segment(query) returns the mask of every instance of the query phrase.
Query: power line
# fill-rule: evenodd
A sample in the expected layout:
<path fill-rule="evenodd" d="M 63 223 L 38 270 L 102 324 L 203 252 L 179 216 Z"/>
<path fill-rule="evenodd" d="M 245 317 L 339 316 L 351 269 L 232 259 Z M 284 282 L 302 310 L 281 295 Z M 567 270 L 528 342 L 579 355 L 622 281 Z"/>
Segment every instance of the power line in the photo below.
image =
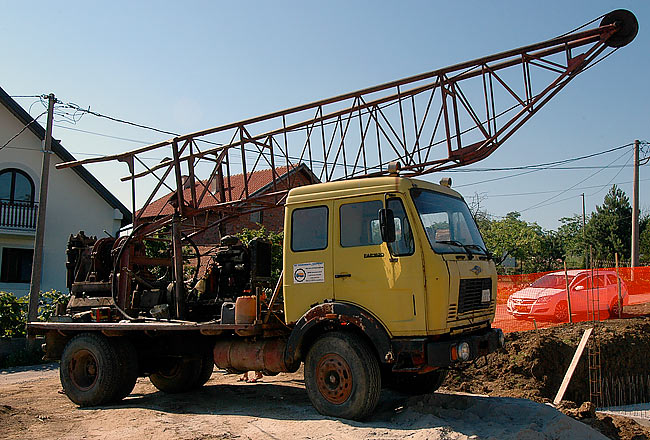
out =
<path fill-rule="evenodd" d="M 21 134 L 33 123 L 42 116 L 46 114 L 48 112 L 46 111 L 45 111 L 31 120 L 29 123 L 25 124 L 21 130 L 13 136 L 1 146 L 0 145 L 0 150 L 1 150 L 6 147 L 16 138 Z"/>
<path fill-rule="evenodd" d="M 525 196 L 534 195 L 549 194 L 556 193 L 562 191 L 560 188 L 556 190 L 537 191 L 517 193 L 501 194 L 492 194 L 486 193 L 488 196 L 488 198 L 501 197 L 506 197 Z M 621 185 L 633 183 L 632 181 L 610 182 L 606 185 L 594 185 L 572 188 L 576 191 L 581 191 L 586 189 L 601 188 L 610 184 Z M 646 179 L 641 179 L 641 181 L 645 181 L 650 180 L 650 178 Z M 594 193 L 590 195 L 594 195 Z"/>
<path fill-rule="evenodd" d="M 533 205 L 518 212 L 524 212 L 533 209 L 545 206 L 544 204 L 549 201 L 565 193 L 574 188 L 580 184 L 606 169 L 607 168 L 603 168 L 591 174 L 574 185 L 562 191 L 556 195 L 549 198 L 543 201 Z M 617 161 L 628 152 L 624 152 L 623 154 L 612 161 L 609 165 L 610 165 Z"/>

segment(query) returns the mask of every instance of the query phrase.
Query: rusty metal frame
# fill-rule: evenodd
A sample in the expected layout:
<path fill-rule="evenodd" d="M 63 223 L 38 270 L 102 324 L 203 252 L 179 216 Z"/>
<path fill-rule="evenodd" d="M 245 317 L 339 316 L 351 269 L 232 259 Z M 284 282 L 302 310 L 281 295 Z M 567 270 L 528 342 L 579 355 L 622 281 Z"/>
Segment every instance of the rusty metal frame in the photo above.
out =
<path fill-rule="evenodd" d="M 130 173 L 121 181 L 131 181 L 134 200 L 136 179 L 150 177 L 157 180 L 144 205 L 134 216 L 135 224 L 147 219 L 173 215 L 163 212 L 168 205 L 183 218 L 195 218 L 207 212 L 217 213 L 217 221 L 193 222 L 194 234 L 236 216 L 282 205 L 288 190 L 298 184 L 293 174 L 303 162 L 320 181 L 387 175 L 389 162 L 400 161 L 403 175 L 416 176 L 475 163 L 487 157 L 585 68 L 596 61 L 607 47 L 606 40 L 616 32 L 618 24 L 610 24 L 560 37 L 361 90 L 185 135 L 116 155 L 57 164 L 57 169 L 115 160 L 128 163 Z M 259 193 L 251 188 L 253 173 L 271 167 L 271 193 Z M 141 155 L 156 151 L 166 158 L 159 163 L 148 167 Z M 156 196 L 169 197 L 158 213 L 146 211 Z M 239 193 L 233 193 L 233 176 L 238 170 L 244 186 Z M 207 165 L 210 170 L 208 180 L 200 180 L 196 174 Z M 175 187 L 172 197 L 159 193 L 163 186 L 170 190 Z M 585 51 L 574 56 L 574 52 L 581 48 Z M 208 148 L 200 149 L 198 144 L 207 144 Z"/>

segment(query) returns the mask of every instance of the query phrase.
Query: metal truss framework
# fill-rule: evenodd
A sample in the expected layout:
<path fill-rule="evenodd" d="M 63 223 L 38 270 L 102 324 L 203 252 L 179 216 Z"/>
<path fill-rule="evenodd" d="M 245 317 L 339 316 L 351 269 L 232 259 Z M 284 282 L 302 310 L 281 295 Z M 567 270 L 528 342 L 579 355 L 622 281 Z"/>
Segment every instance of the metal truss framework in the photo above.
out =
<path fill-rule="evenodd" d="M 399 161 L 402 175 L 417 176 L 471 164 L 486 158 L 493 152 L 578 74 L 597 61 L 607 47 L 618 47 L 630 42 L 629 18 L 613 11 L 594 29 L 571 33 L 554 39 L 338 96 L 185 135 L 120 154 L 59 164 L 58 168 L 115 160 L 128 163 L 130 175 L 121 179 L 132 183 L 133 209 L 135 214 L 135 180 L 153 176 L 157 182 L 139 213 L 134 216 L 134 225 L 141 221 L 142 214 L 155 198 L 173 192 L 174 196 L 169 202 L 180 217 L 193 218 L 207 211 L 218 214 L 220 221 L 226 218 L 281 205 L 288 190 L 295 186 L 291 173 L 280 175 L 278 167 L 294 168 L 303 162 L 322 182 L 388 174 L 388 163 Z M 250 185 L 253 172 L 268 168 L 272 170 L 272 189 L 257 195 Z M 168 158 L 154 166 L 147 166 L 141 155 L 159 150 Z M 235 174 L 242 174 L 243 186 L 236 194 L 231 181 Z M 205 179 L 199 179 L 196 173 L 204 173 Z M 200 229 L 215 225 L 206 223 Z"/>

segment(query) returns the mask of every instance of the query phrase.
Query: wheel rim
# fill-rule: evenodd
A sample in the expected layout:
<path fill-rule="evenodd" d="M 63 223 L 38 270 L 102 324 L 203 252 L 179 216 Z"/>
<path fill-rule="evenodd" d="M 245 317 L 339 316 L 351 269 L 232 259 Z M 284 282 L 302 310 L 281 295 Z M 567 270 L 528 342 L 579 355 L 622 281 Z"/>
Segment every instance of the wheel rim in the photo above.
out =
<path fill-rule="evenodd" d="M 318 388 L 320 393 L 325 399 L 334 404 L 342 404 L 349 398 L 352 392 L 352 373 L 348 364 L 340 355 L 333 353 L 328 353 L 323 356 L 318 363 L 316 371 Z"/>
<path fill-rule="evenodd" d="M 561 303 L 557 305 L 555 312 L 555 317 L 559 320 L 566 320 L 568 317 L 568 309 L 566 304 L 565 303 Z"/>
<path fill-rule="evenodd" d="M 183 360 L 175 359 L 163 365 L 158 373 L 161 376 L 169 379 L 173 379 L 175 377 L 179 374 L 182 367 Z"/>
<path fill-rule="evenodd" d="M 91 352 L 87 350 L 78 350 L 72 357 L 68 366 L 69 376 L 76 387 L 81 390 L 88 390 L 93 387 L 97 380 L 98 374 L 97 360 Z"/>

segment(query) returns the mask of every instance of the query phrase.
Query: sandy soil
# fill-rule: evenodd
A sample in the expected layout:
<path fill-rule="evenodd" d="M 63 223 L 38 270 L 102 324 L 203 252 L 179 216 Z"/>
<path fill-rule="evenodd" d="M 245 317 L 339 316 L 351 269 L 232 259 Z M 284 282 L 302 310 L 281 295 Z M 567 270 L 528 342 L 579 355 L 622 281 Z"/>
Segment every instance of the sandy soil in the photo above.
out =
<path fill-rule="evenodd" d="M 139 379 L 134 392 L 119 405 L 96 408 L 79 409 L 61 393 L 56 364 L 29 370 L 0 372 L 0 437 L 4 439 L 97 439 L 112 438 L 145 440 L 186 439 L 409 439 L 413 440 L 434 439 L 605 439 L 600 433 L 546 405 L 523 399 L 504 397 L 487 397 L 440 393 L 417 397 L 410 397 L 384 390 L 376 413 L 366 422 L 338 420 L 320 415 L 311 405 L 304 389 L 301 372 L 264 378 L 262 383 L 250 384 L 237 382 L 238 376 L 216 371 L 205 387 L 196 392 L 173 395 L 161 394 L 144 378 Z"/>

